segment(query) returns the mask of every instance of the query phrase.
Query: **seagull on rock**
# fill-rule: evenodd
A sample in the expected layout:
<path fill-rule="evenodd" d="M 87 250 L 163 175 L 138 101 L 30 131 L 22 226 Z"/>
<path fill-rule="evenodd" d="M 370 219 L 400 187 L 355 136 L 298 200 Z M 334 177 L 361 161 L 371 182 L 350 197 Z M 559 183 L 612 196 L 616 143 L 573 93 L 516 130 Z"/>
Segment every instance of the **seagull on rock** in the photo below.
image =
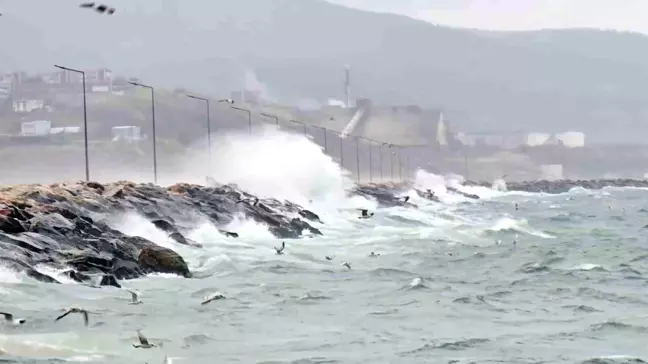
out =
<path fill-rule="evenodd" d="M 56 318 L 55 321 L 57 321 L 65 317 L 71 313 L 78 313 L 83 315 L 84 321 L 85 326 L 88 326 L 89 320 L 88 316 L 88 312 L 86 310 L 74 307 L 70 307 L 72 308 L 64 309 L 66 311 L 61 315 Z"/>
<path fill-rule="evenodd" d="M 26 321 L 26 319 L 22 318 L 14 318 L 13 314 L 4 312 L 0 312 L 0 314 L 2 314 L 7 322 L 9 322 L 14 325 L 20 325 L 25 323 Z"/>
<path fill-rule="evenodd" d="M 133 347 L 138 348 L 143 348 L 147 349 L 149 348 L 156 347 L 156 345 L 149 343 L 148 339 L 142 334 L 140 330 L 137 330 L 138 336 L 138 338 L 140 343 L 139 345 L 134 343 L 133 346 Z"/>
<path fill-rule="evenodd" d="M 217 292 L 205 297 L 202 302 L 201 305 L 205 305 L 213 301 L 217 300 L 226 299 L 226 298 L 222 293 L 218 292 Z"/>
<path fill-rule="evenodd" d="M 128 303 L 132 305 L 142 304 L 143 302 L 139 299 L 140 293 L 136 291 L 130 290 L 126 290 L 131 293 L 132 300 Z"/>

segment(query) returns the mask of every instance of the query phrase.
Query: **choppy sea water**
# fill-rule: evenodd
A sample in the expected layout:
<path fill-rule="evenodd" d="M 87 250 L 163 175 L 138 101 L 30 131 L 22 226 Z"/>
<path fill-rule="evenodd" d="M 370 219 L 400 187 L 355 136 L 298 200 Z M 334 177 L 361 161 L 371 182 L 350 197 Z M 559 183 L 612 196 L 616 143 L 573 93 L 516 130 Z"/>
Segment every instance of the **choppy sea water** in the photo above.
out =
<path fill-rule="evenodd" d="M 224 238 L 207 226 L 198 226 L 191 237 L 207 247 L 202 250 L 175 245 L 138 216 L 124 216 L 121 229 L 174 248 L 183 255 L 200 278 L 186 279 L 170 276 L 152 276 L 122 283 L 141 292 L 142 305 L 128 305 L 129 293 L 113 287 L 95 289 L 67 281 L 62 285 L 39 283 L 6 270 L 0 272 L 1 310 L 30 319 L 23 326 L 0 325 L 0 348 L 12 355 L 0 358 L 19 363 L 76 362 L 111 363 L 161 363 L 167 354 L 176 363 L 624 363 L 635 363 L 648 356 L 647 230 L 648 214 L 648 191 L 639 189 L 574 190 L 558 195 L 499 192 L 482 188 L 471 189 L 483 197 L 478 202 L 440 193 L 443 203 L 433 203 L 408 192 L 418 208 L 380 208 L 373 219 L 360 220 L 355 210 L 314 204 L 313 209 L 322 216 L 324 237 L 288 241 L 284 256 L 275 255 L 273 247 L 282 244 L 258 224 L 240 220 L 237 227 L 246 236 L 236 240 Z M 80 316 L 71 315 L 60 321 L 53 321 L 63 307 L 79 305 L 91 311 L 89 327 L 84 327 Z M 149 349 L 133 349 L 138 328 L 158 347 Z M 202 297 L 219 290 L 228 298 L 201 307 Z M 351 271 L 340 265 L 344 261 L 351 263 Z M 381 256 L 368 257 L 372 251 Z"/>

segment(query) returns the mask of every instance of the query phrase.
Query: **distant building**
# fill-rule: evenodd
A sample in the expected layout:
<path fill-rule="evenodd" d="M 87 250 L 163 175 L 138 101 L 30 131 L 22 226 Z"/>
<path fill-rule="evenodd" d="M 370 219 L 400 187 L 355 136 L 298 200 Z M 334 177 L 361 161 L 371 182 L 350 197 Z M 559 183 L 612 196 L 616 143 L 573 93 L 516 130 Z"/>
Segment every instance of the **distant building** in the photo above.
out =
<path fill-rule="evenodd" d="M 532 147 L 547 145 L 560 145 L 569 148 L 575 148 L 584 147 L 585 143 L 585 134 L 581 132 L 572 132 L 567 132 L 554 134 L 537 132 L 528 133 L 526 139 L 526 145 Z"/>
<path fill-rule="evenodd" d="M 123 141 L 128 142 L 134 142 L 138 141 L 142 139 L 141 132 L 141 128 L 137 126 L 117 126 L 112 128 L 112 141 L 115 142 Z"/>
<path fill-rule="evenodd" d="M 51 121 L 47 120 L 35 120 L 37 121 L 25 122 L 21 123 L 21 129 L 20 136 L 40 136 L 49 135 L 51 131 L 52 127 Z"/>
<path fill-rule="evenodd" d="M 564 133 L 556 134 L 556 140 L 559 145 L 562 145 L 568 148 L 575 148 L 584 147 L 585 143 L 585 134 L 581 132 L 566 132 Z"/>
<path fill-rule="evenodd" d="M 531 133 L 528 133 L 526 139 L 526 145 L 532 147 L 534 147 L 544 145 L 548 143 L 551 138 L 551 134 L 547 133 L 542 133 L 535 132 Z"/>
<path fill-rule="evenodd" d="M 503 149 L 513 149 L 525 144 L 527 135 L 523 133 L 513 132 L 488 132 L 470 133 L 458 132 L 456 135 L 456 139 L 464 145 L 477 147 L 482 146 L 495 147 Z"/>
<path fill-rule="evenodd" d="M 13 111 L 17 113 L 27 113 L 36 110 L 45 109 L 45 102 L 42 100 L 17 100 L 13 102 Z"/>

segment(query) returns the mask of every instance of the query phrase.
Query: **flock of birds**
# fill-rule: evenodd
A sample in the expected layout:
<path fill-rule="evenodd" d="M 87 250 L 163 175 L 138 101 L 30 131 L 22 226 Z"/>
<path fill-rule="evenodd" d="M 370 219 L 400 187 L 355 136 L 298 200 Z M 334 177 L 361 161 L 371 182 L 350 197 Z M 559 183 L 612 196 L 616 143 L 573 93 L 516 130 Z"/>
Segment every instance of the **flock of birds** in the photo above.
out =
<path fill-rule="evenodd" d="M 54 321 L 58 321 L 71 314 L 77 314 L 82 315 L 85 327 L 89 325 L 89 311 L 78 307 L 70 307 L 66 309 L 62 309 L 63 313 L 57 317 L 56 317 Z M 136 348 L 147 349 L 157 347 L 155 344 L 151 343 L 145 335 L 140 330 L 136 330 L 139 342 L 131 344 Z M 0 312 L 0 315 L 3 315 L 6 322 L 12 325 L 17 326 L 24 324 L 28 320 L 25 318 L 16 318 L 12 313 L 4 312 Z M 216 292 L 203 298 L 200 305 L 205 305 L 218 300 L 227 299 L 221 292 Z M 131 295 L 130 305 L 138 305 L 144 303 L 140 299 L 140 293 L 134 290 L 126 289 Z M 171 364 L 172 362 L 171 358 L 166 355 L 162 364 Z"/>
<path fill-rule="evenodd" d="M 274 248 L 276 252 L 276 255 L 283 255 L 286 247 L 285 241 L 282 241 L 282 244 L 280 248 L 274 247 Z M 351 269 L 351 265 L 348 261 L 344 261 L 341 265 L 341 266 L 345 267 L 349 270 Z M 376 254 L 375 252 L 371 252 L 369 255 L 370 258 L 375 258 L 380 256 L 380 254 Z M 334 260 L 335 256 L 325 256 L 326 261 L 330 261 Z M 373 216 L 373 213 L 370 215 Z M 366 211 L 368 210 L 364 210 L 362 211 Z"/>
<path fill-rule="evenodd" d="M 114 14 L 116 10 L 115 8 L 105 4 L 92 2 L 86 2 L 79 5 L 81 8 L 92 9 L 101 14 L 105 14 L 110 15 Z M 4 14 L 0 13 L 0 17 Z"/>

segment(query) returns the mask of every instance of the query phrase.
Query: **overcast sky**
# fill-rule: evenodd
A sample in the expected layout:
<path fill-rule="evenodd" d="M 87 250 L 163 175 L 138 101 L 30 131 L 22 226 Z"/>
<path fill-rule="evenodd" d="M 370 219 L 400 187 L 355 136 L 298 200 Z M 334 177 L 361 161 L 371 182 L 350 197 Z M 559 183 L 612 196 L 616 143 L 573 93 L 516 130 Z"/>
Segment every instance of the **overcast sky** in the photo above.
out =
<path fill-rule="evenodd" d="M 648 23 L 645 18 L 648 13 L 648 0 L 329 0 L 332 2 L 365 9 L 398 13 L 425 20 L 434 23 L 454 26 L 487 29 L 516 30 L 551 28 L 585 27 L 636 31 L 648 34 Z"/>

